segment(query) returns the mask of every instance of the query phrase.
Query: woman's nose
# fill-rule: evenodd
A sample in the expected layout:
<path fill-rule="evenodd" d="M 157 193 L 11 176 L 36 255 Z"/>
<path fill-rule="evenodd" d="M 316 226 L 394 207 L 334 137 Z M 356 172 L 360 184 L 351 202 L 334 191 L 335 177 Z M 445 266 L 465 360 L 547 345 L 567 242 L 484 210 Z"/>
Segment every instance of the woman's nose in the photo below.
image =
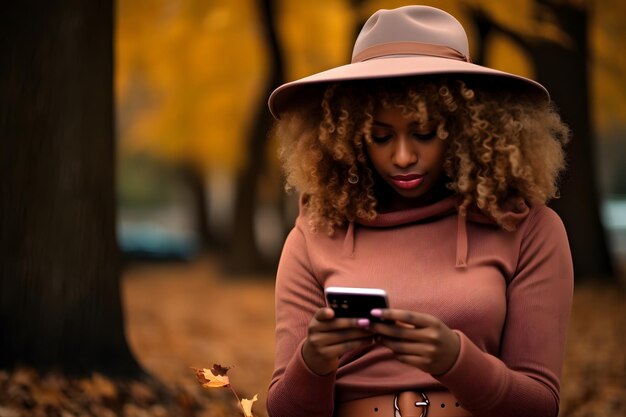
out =
<path fill-rule="evenodd" d="M 396 166 L 400 167 L 405 168 L 414 164 L 418 161 L 418 152 L 416 148 L 410 139 L 401 137 L 397 141 L 394 151 L 393 158 L 393 162 Z"/>

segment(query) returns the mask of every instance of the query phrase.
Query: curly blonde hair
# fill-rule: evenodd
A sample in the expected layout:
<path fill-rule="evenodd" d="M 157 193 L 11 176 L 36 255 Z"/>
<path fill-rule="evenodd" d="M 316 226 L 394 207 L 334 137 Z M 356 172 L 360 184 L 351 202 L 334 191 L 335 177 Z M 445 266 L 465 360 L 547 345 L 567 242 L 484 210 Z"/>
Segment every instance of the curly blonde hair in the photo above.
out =
<path fill-rule="evenodd" d="M 448 143 L 443 167 L 449 181 L 445 186 L 459 196 L 459 212 L 465 214 L 470 210 L 477 210 L 489 216 L 504 229 L 513 230 L 516 226 L 504 205 L 513 198 L 521 198 L 528 204 L 544 203 L 557 196 L 557 178 L 565 166 L 563 144 L 568 141 L 569 131 L 552 106 L 546 101 L 479 84 L 473 85 L 467 80 L 440 78 L 402 78 L 337 83 L 326 86 L 321 97 L 303 100 L 282 115 L 274 130 L 280 141 L 279 154 L 286 176 L 286 189 L 295 189 L 304 195 L 311 229 L 324 229 L 331 235 L 334 229 L 358 218 L 375 219 L 382 194 L 376 191 L 376 174 L 368 160 L 365 144 L 370 141 L 375 106 L 397 106 L 406 115 L 439 121 L 437 136 Z"/>

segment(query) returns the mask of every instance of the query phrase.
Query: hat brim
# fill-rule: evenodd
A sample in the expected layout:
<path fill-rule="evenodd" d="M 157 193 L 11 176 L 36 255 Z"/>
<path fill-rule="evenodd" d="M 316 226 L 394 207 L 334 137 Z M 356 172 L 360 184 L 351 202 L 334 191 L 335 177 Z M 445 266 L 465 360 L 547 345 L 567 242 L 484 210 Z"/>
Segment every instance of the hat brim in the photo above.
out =
<path fill-rule="evenodd" d="M 290 103 L 304 87 L 325 83 L 344 81 L 430 75 L 457 75 L 461 77 L 480 78 L 490 82 L 500 81 L 504 83 L 504 87 L 534 95 L 549 101 L 549 92 L 539 83 L 524 77 L 459 60 L 430 56 L 406 55 L 374 59 L 340 66 L 297 80 L 283 84 L 274 90 L 268 100 L 268 105 L 272 114 L 276 119 L 280 119 L 280 114 L 289 108 Z"/>

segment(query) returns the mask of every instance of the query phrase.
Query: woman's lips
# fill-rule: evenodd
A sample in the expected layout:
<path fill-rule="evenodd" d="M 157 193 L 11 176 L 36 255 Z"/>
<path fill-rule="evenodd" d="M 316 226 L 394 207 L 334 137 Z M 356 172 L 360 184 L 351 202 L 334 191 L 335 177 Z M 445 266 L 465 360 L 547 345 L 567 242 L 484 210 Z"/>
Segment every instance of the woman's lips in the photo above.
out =
<path fill-rule="evenodd" d="M 395 175 L 390 177 L 393 184 L 399 188 L 406 189 L 412 189 L 418 186 L 424 181 L 425 175 L 419 174 L 409 174 L 407 175 Z"/>

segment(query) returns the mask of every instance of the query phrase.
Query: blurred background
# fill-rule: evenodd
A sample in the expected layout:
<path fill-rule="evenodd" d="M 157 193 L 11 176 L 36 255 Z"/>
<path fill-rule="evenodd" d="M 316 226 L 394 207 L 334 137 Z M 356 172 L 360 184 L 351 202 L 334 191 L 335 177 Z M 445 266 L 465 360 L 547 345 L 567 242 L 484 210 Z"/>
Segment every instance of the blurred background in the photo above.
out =
<path fill-rule="evenodd" d="M 253 408 L 255 416 L 266 416 L 264 404 L 273 366 L 273 278 L 283 241 L 297 214 L 297 196 L 285 193 L 266 101 L 271 91 L 282 83 L 349 62 L 352 45 L 364 21 L 377 9 L 404 6 L 413 2 L 373 0 L 110 0 L 93 5 L 74 1 L 62 6 L 34 0 L 38 8 L 5 5 L 3 49 L 10 65 L 1 70 L 6 91 L 2 127 L 8 148 L 0 165 L 8 187 L 2 188 L 3 262 L 0 280 L 0 416 L 68 415 L 183 416 L 218 416 L 239 414 L 228 390 L 201 391 L 190 367 L 233 366 L 229 373 L 233 387 L 245 398 L 260 394 Z M 459 19 L 468 32 L 473 61 L 538 80 L 545 85 L 574 135 L 568 150 L 569 169 L 562 182 L 561 198 L 551 203 L 566 225 L 575 262 L 576 290 L 562 385 L 562 416 L 626 416 L 626 293 L 626 54 L 620 52 L 626 40 L 626 2 L 615 0 L 451 0 L 419 2 L 446 10 Z M 52 153 L 38 141 L 47 135 L 83 145 Z M 9 203 L 15 193 L 23 197 L 33 212 Z M 37 164 L 60 166 L 58 183 L 48 169 L 36 170 Z M 67 210 L 68 204 L 79 204 L 95 199 L 90 209 Z M 72 184 L 98 177 L 103 181 L 74 188 Z M 47 85 L 57 86 L 64 92 L 47 95 Z M 59 229 L 36 227 L 44 222 L 59 224 Z M 95 231 L 84 225 L 88 222 L 104 225 Z M 28 177 L 28 187 L 13 178 Z M 56 110 L 60 123 L 51 125 Z M 68 382 L 60 374 L 79 378 Z M 84 116 L 102 114 L 101 120 Z"/>
<path fill-rule="evenodd" d="M 405 1 L 320 0 L 313 2 L 286 0 L 264 1 L 118 1 L 116 40 L 116 98 L 117 102 L 119 242 L 128 259 L 185 259 L 197 268 L 201 258 L 218 277 L 217 289 L 247 275 L 252 281 L 272 281 L 276 260 L 296 213 L 294 196 L 285 195 L 273 138 L 266 133 L 271 121 L 265 105 L 269 92 L 279 84 L 348 62 L 353 42 L 363 22 L 376 10 L 411 4 Z M 570 171 L 563 180 L 562 199 L 554 204 L 568 226 L 575 259 L 578 285 L 589 284 L 578 292 L 577 304 L 582 316 L 594 321 L 583 326 L 595 328 L 597 320 L 604 320 L 604 331 L 612 332 L 611 322 L 599 316 L 597 304 L 612 305 L 598 289 L 624 280 L 623 266 L 626 260 L 626 96 L 626 54 L 618 53 L 626 39 L 626 3 L 618 1 L 564 1 L 519 0 L 517 1 L 425 1 L 420 3 L 443 8 L 457 17 L 467 29 L 474 61 L 538 80 L 546 85 L 575 135 L 569 149 Z M 271 348 L 258 357 L 258 343 L 231 356 L 209 329 L 196 346 L 208 361 L 226 358 L 246 373 L 258 368 L 257 377 L 245 381 L 247 390 L 263 390 L 271 368 Z M 616 395 L 589 391 L 609 369 L 570 364 L 566 376 L 563 415 L 575 415 L 580 398 L 609 396 L 608 404 L 626 394 L 619 382 Z M 579 343 L 570 349 L 573 364 L 581 357 L 594 364 L 589 354 L 592 349 L 619 370 L 614 380 L 624 380 L 624 354 Z M 235 332 L 259 325 L 258 317 L 267 316 L 266 329 L 256 337 L 271 346 L 272 307 L 267 289 L 256 315 L 243 314 Z M 254 305 L 254 293 L 245 304 L 234 293 L 224 308 L 225 315 Z M 129 287 L 133 288 L 136 268 L 126 273 Z M 622 401 L 613 413 L 625 411 Z M 606 315 L 620 314 L 612 307 Z M 599 408 L 585 411 L 600 415 Z M 624 298 L 616 297 L 613 302 L 624 303 Z M 203 267 L 195 271 L 208 275 Z"/>

